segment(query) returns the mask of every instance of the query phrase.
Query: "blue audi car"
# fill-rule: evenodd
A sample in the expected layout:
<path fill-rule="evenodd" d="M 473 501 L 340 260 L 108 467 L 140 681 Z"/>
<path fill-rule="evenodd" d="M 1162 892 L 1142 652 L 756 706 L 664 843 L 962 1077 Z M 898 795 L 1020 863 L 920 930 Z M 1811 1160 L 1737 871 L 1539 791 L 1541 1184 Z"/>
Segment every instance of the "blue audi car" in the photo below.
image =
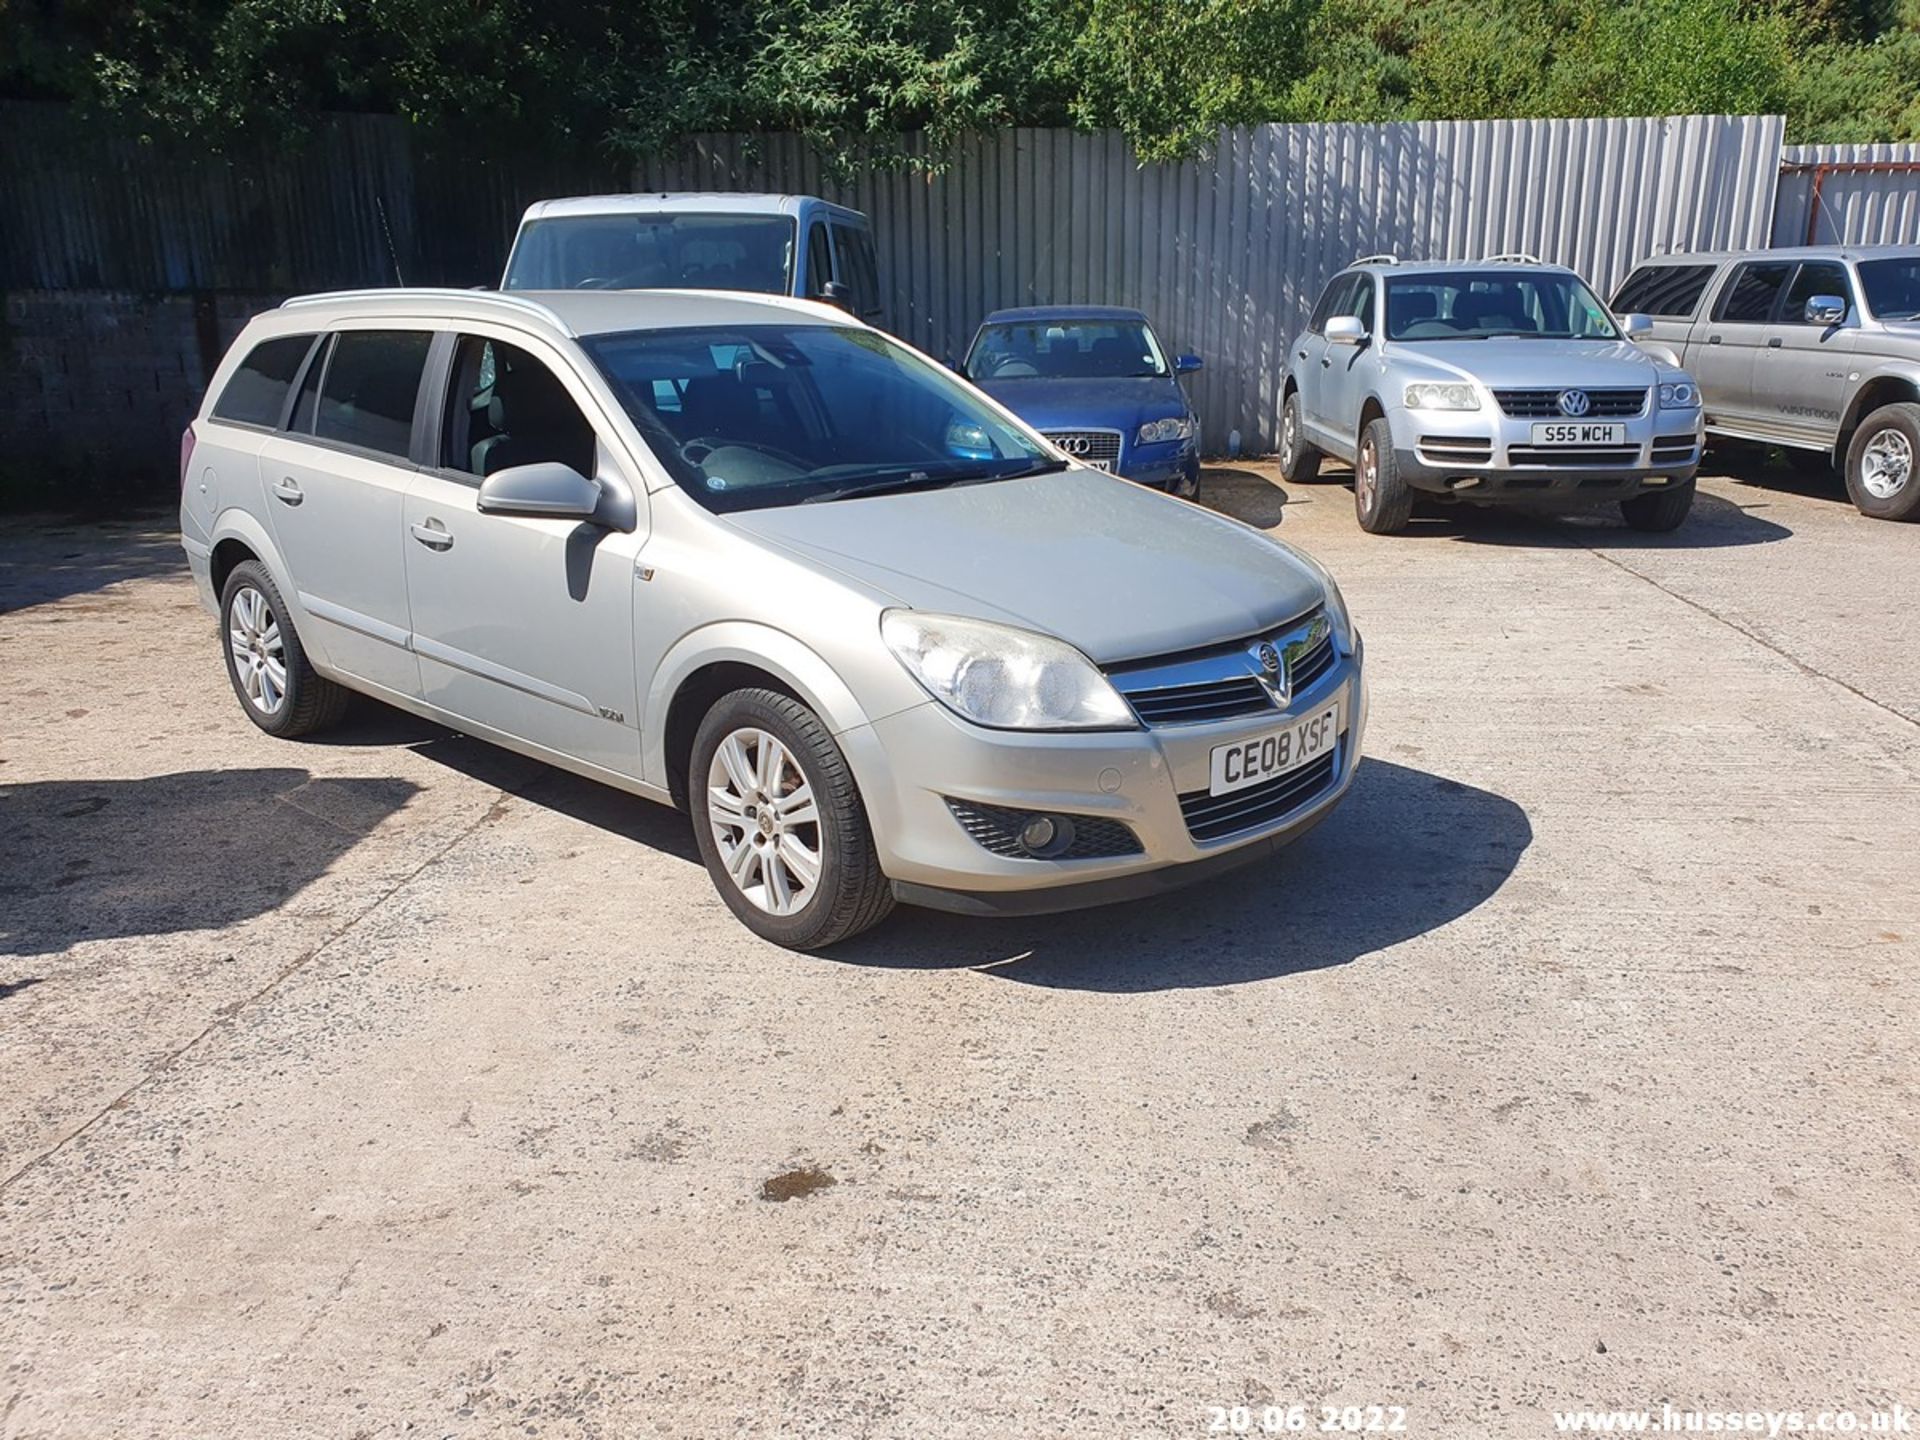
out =
<path fill-rule="evenodd" d="M 1192 354 L 1170 358 L 1143 313 L 1132 309 L 1092 306 L 1049 306 L 999 310 L 987 316 L 974 338 L 960 372 L 1076 458 L 1146 485 L 1185 496 L 1196 492 L 1199 468 L 1199 424 L 1177 377 L 1200 369 L 1202 361 Z"/>

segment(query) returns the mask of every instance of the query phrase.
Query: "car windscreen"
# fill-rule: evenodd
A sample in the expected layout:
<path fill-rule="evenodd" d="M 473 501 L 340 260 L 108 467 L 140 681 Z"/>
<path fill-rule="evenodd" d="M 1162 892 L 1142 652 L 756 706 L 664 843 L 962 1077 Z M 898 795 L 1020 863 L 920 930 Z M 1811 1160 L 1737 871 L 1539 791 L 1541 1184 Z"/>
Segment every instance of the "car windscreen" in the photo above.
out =
<path fill-rule="evenodd" d="M 709 510 L 726 511 L 841 499 L 858 494 L 997 480 L 1065 468 L 1038 440 L 995 413 L 970 387 L 878 332 L 851 326 L 766 324 L 611 333 L 582 341 L 663 464 L 683 488 Z"/>
<path fill-rule="evenodd" d="M 1857 268 L 1867 308 L 1879 320 L 1920 319 L 1920 255 L 1859 262 Z"/>
<path fill-rule="evenodd" d="M 1426 271 L 1386 278 L 1386 332 L 1389 340 L 1408 341 L 1526 337 L 1570 339 L 1614 339 L 1619 336 L 1606 308 L 1583 282 L 1569 274 L 1543 270 L 1467 269 L 1455 271 Z"/>
<path fill-rule="evenodd" d="M 514 290 L 697 288 L 779 294 L 790 293 L 796 229 L 790 216 L 661 212 L 645 214 L 567 216 L 533 221 L 524 226 L 513 250 L 504 288 Z"/>
<path fill-rule="evenodd" d="M 1170 374 L 1165 357 L 1151 329 L 1141 322 L 1063 319 L 984 325 L 965 363 L 968 376 L 981 382 L 1036 378 L 1100 378 L 1161 377 Z"/>

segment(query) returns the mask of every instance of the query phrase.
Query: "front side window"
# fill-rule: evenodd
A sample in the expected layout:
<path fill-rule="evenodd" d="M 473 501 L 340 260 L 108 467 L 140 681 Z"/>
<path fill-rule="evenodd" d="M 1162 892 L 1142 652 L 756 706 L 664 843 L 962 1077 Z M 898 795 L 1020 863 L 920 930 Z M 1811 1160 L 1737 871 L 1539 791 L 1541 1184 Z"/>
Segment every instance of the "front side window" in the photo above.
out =
<path fill-rule="evenodd" d="M 226 385 L 210 413 L 214 419 L 268 427 L 279 427 L 285 411 L 289 392 L 314 341 L 312 333 L 266 340 L 253 347 Z"/>
<path fill-rule="evenodd" d="M 562 463 L 589 477 L 596 469 L 595 431 L 555 373 L 539 359 L 515 346 L 478 336 L 462 336 L 457 343 L 442 435 L 441 468 L 481 478 L 511 467 L 540 463 Z"/>
<path fill-rule="evenodd" d="M 1327 319 L 1337 313 L 1346 313 L 1344 305 L 1350 297 L 1351 288 L 1357 276 L 1344 274 L 1334 278 L 1323 292 L 1309 320 L 1309 328 L 1312 333 L 1318 334 L 1323 333 Z"/>
<path fill-rule="evenodd" d="M 1570 274 L 1541 270 L 1499 270 L 1429 271 L 1385 278 L 1387 335 L 1394 341 L 1507 338 L 1614 339 L 1619 335 L 1606 309 L 1581 280 Z"/>
<path fill-rule="evenodd" d="M 850 285 L 852 292 L 851 304 L 855 314 L 874 315 L 880 308 L 879 280 L 871 235 L 862 228 L 837 222 L 832 227 L 834 243 L 840 258 L 842 280 Z"/>
<path fill-rule="evenodd" d="M 1041 378 L 1107 378 L 1160 377 L 1171 373 L 1162 350 L 1150 327 L 1139 321 L 1076 320 L 1067 318 L 983 326 L 966 361 L 966 373 L 975 380 L 990 381 Z"/>
<path fill-rule="evenodd" d="M 818 299 L 824 298 L 825 285 L 835 278 L 826 224 L 816 221 L 809 226 L 806 287 L 808 297 Z"/>
<path fill-rule="evenodd" d="M 791 294 L 795 240 L 795 221 L 784 215 L 665 213 L 561 217 L 534 221 L 523 227 L 511 258 L 505 289 L 621 289 L 700 288 L 776 294 Z"/>
<path fill-rule="evenodd" d="M 1807 302 L 1816 296 L 1834 296 L 1842 299 L 1852 309 L 1851 288 L 1843 266 L 1833 262 L 1807 262 L 1800 266 L 1788 290 L 1780 319 L 1785 324 L 1808 324 L 1805 313 Z"/>
<path fill-rule="evenodd" d="M 1776 300 L 1793 267 L 1789 263 L 1744 264 L 1736 272 L 1720 298 L 1716 319 L 1733 323 L 1764 323 L 1771 317 Z"/>
<path fill-rule="evenodd" d="M 847 498 L 857 493 L 992 481 L 1063 468 L 1037 439 L 999 417 L 960 382 L 878 332 L 843 325 L 766 325 L 609 333 L 581 341 L 666 469 L 693 498 L 710 510 L 729 511 Z"/>
<path fill-rule="evenodd" d="M 343 331 L 338 334 L 320 389 L 314 431 L 317 438 L 403 458 L 408 456 L 414 411 L 431 338 L 426 331 Z"/>
<path fill-rule="evenodd" d="M 1896 258 L 1861 261 L 1857 267 L 1866 306 L 1879 320 L 1908 320 L 1920 318 L 1920 255 Z"/>
<path fill-rule="evenodd" d="M 1715 268 L 1710 265 L 1664 265 L 1643 267 L 1632 274 L 1615 295 L 1612 309 L 1617 314 L 1642 313 L 1659 318 L 1685 319 L 1693 316 Z"/>
<path fill-rule="evenodd" d="M 1374 328 L 1374 284 L 1366 274 L 1357 275 L 1353 292 L 1347 299 L 1343 313 L 1360 320 L 1363 331 L 1370 335 Z"/>

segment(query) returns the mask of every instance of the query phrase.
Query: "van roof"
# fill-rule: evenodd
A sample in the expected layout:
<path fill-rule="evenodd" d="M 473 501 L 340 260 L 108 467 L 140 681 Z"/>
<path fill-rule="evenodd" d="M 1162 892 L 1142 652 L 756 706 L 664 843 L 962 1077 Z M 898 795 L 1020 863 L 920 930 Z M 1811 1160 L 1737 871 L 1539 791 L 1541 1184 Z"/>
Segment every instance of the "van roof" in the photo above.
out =
<path fill-rule="evenodd" d="M 536 220 L 568 216 L 638 215 L 680 211 L 731 214 L 771 214 L 796 215 L 807 205 L 819 205 L 841 215 L 866 219 L 860 212 L 810 195 L 751 192 L 651 192 L 557 197 L 532 203 L 522 217 L 522 225 Z"/>

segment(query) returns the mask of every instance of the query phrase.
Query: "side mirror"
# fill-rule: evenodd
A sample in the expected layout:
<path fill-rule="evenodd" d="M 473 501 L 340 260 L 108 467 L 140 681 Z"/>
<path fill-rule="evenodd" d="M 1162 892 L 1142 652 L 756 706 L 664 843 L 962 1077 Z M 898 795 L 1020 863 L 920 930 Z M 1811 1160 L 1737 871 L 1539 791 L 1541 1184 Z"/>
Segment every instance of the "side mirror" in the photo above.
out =
<path fill-rule="evenodd" d="M 1638 340 L 1652 334 L 1654 322 L 1648 314 L 1633 312 L 1620 317 L 1621 330 L 1628 340 Z"/>
<path fill-rule="evenodd" d="M 599 511 L 603 492 L 600 482 L 580 474 L 570 466 L 557 462 L 541 462 L 502 469 L 484 479 L 477 496 L 477 509 L 482 513 L 536 518 L 593 519 Z"/>
<path fill-rule="evenodd" d="M 1804 310 L 1804 318 L 1807 323 L 1828 327 L 1842 324 L 1847 316 L 1848 305 L 1843 297 L 1822 294 L 1811 297 L 1806 303 Z"/>
<path fill-rule="evenodd" d="M 847 283 L 836 280 L 828 280 L 820 287 L 820 297 L 827 303 L 846 309 L 851 309 L 852 289 Z"/>
<path fill-rule="evenodd" d="M 1176 357 L 1174 363 L 1174 370 L 1176 374 L 1186 374 L 1196 372 L 1203 368 L 1203 361 L 1197 354 L 1186 353 Z"/>
<path fill-rule="evenodd" d="M 1358 316 L 1341 315 L 1330 318 L 1325 325 L 1325 338 L 1331 344 L 1345 346 L 1358 346 L 1367 340 L 1367 332 Z"/>

